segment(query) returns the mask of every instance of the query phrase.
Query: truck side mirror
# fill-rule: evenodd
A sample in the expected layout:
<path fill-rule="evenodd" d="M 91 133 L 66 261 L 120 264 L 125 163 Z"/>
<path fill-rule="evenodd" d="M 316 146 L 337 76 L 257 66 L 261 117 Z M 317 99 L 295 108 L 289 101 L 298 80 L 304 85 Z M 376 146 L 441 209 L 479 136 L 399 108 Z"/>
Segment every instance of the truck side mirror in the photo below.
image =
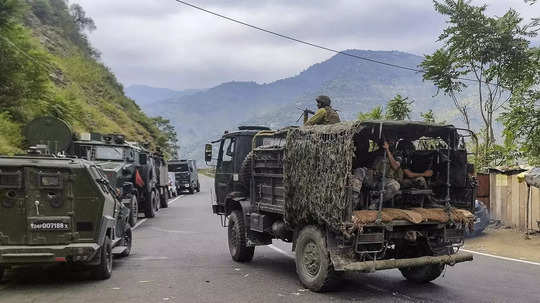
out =
<path fill-rule="evenodd" d="M 205 147 L 205 161 L 207 162 L 211 162 L 212 158 L 212 144 L 206 144 Z"/>
<path fill-rule="evenodd" d="M 147 163 L 147 154 L 143 153 L 139 154 L 139 163 L 142 165 L 146 165 Z"/>

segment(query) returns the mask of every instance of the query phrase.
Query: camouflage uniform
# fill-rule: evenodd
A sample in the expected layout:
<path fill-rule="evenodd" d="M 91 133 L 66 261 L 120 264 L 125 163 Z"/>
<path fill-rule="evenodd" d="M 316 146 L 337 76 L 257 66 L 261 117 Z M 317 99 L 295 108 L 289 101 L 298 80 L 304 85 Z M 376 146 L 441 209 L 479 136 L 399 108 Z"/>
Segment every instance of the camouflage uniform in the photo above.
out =
<path fill-rule="evenodd" d="M 386 164 L 386 169 L 384 183 L 385 184 L 383 197 L 383 201 L 387 201 L 392 199 L 396 195 L 397 195 L 400 189 L 400 183 L 404 180 L 403 171 L 401 168 L 394 170 L 391 166 L 388 159 L 384 159 L 381 155 L 375 159 L 375 173 L 373 177 L 372 175 L 370 181 L 368 177 L 368 182 L 373 185 L 374 188 L 379 189 L 381 185 L 383 173 L 383 169 Z M 400 161 L 396 159 L 398 162 Z"/>
<path fill-rule="evenodd" d="M 319 108 L 315 114 L 303 124 L 305 125 L 323 125 L 339 123 L 340 122 L 340 118 L 336 111 L 330 106 L 331 102 L 330 98 L 327 96 L 320 96 L 316 98 Z"/>

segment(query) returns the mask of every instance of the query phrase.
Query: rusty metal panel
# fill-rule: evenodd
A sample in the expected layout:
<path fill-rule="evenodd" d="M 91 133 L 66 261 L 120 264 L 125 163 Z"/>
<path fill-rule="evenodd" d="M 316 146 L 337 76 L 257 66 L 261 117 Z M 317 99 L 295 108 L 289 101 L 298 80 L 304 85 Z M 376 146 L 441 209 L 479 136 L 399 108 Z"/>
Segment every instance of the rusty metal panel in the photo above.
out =
<path fill-rule="evenodd" d="M 480 201 L 484 202 L 489 211 L 491 209 L 490 204 L 490 181 L 489 174 L 479 174 L 477 175 L 478 183 L 478 191 L 477 196 Z"/>

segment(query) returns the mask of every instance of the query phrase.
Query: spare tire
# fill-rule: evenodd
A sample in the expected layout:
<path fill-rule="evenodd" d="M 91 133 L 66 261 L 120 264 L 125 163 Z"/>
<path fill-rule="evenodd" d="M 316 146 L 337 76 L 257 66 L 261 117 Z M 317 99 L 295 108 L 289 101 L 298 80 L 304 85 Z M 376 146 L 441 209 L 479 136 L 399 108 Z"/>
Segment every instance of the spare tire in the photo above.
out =
<path fill-rule="evenodd" d="M 242 163 L 239 170 L 239 180 L 247 192 L 249 192 L 250 188 L 251 177 L 252 165 L 252 160 L 254 156 L 253 151 L 250 151 Z"/>

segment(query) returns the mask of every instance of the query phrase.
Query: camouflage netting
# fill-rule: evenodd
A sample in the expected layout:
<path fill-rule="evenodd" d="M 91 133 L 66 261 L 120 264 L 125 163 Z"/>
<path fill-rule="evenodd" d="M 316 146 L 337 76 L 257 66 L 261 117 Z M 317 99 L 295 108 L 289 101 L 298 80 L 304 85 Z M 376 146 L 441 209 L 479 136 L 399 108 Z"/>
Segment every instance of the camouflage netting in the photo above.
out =
<path fill-rule="evenodd" d="M 284 179 L 286 199 L 285 206 L 285 219 L 292 224 L 302 224 L 308 222 L 317 222 L 338 231 L 342 222 L 351 220 L 346 218 L 350 202 L 350 196 L 348 188 L 348 183 L 351 176 L 353 155 L 355 151 L 353 136 L 362 127 L 356 122 L 344 122 L 338 124 L 319 126 L 308 126 L 290 130 L 287 137 L 284 159 Z"/>
<path fill-rule="evenodd" d="M 452 208 L 448 211 L 438 208 L 419 208 L 405 209 L 385 208 L 382 212 L 382 222 L 387 223 L 396 220 L 405 220 L 415 224 L 429 221 L 434 222 L 446 223 L 450 221 L 471 227 L 473 224 L 474 216 L 471 212 L 462 209 Z M 352 221 L 359 229 L 368 224 L 373 224 L 376 220 L 378 211 L 372 210 L 362 210 L 358 211 L 353 211 Z"/>

